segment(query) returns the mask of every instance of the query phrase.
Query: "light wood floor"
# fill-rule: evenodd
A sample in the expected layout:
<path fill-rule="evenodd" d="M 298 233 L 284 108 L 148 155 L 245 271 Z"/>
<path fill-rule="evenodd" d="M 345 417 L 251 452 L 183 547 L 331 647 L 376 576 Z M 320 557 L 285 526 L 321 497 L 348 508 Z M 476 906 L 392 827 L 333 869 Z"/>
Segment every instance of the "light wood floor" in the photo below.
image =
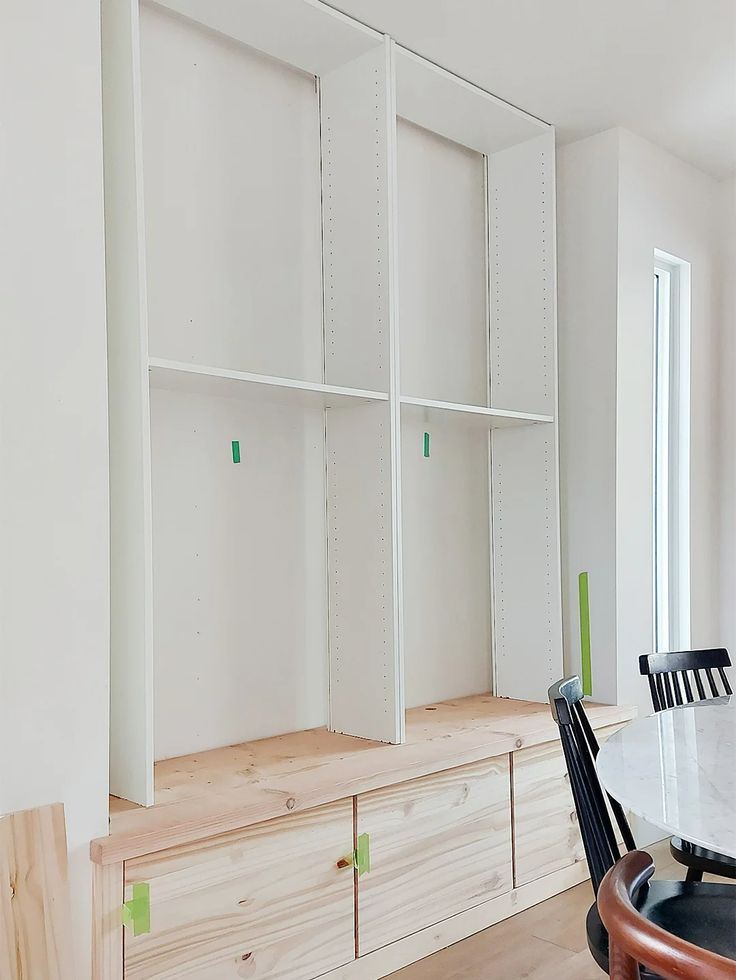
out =
<path fill-rule="evenodd" d="M 520 980 L 597 980 L 606 976 L 595 964 L 587 947 L 585 931 L 585 916 L 594 898 L 590 882 L 585 882 L 553 898 L 393 974 L 392 980 Z M 659 878 L 684 879 L 684 869 L 671 858 L 667 841 L 646 848 L 653 855 Z"/>

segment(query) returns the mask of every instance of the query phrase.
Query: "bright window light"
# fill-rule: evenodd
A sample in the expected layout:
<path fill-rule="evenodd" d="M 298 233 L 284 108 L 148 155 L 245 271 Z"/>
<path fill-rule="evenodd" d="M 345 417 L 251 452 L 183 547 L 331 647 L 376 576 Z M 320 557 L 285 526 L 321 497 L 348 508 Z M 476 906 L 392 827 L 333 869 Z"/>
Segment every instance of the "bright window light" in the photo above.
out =
<path fill-rule="evenodd" d="M 654 333 L 655 338 L 654 417 L 654 645 L 657 652 L 688 649 L 690 645 L 690 524 L 689 490 L 690 474 L 690 263 L 669 254 L 655 249 L 654 258 Z"/>

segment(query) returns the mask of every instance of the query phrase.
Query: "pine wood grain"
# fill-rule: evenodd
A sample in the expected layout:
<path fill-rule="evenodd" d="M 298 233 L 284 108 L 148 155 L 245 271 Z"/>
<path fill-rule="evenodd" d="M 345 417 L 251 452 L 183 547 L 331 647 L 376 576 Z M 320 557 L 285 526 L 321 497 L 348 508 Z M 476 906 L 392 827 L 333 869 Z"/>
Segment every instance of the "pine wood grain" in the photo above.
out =
<path fill-rule="evenodd" d="M 75 980 L 73 958 L 64 805 L 54 804 L 15 813 L 0 818 L 0 976 L 5 980 Z"/>
<path fill-rule="evenodd" d="M 351 799 L 302 814 L 281 819 L 191 845 L 185 845 L 125 864 L 126 898 L 135 882 L 149 882 L 151 899 L 151 933 L 137 937 L 125 934 L 125 979 L 132 980 L 234 980 L 238 978 L 297 980 L 318 976 L 354 959 L 354 893 L 352 868 L 338 869 L 338 861 L 353 848 L 353 809 Z"/>
<path fill-rule="evenodd" d="M 593 901 L 592 887 L 589 881 L 585 881 L 472 935 L 396 972 L 376 970 L 372 978 L 391 976 L 391 980 L 478 980 L 515 980 L 522 977 L 531 980 L 601 980 L 606 976 L 596 965 L 587 947 L 585 916 Z M 672 865 L 667 840 L 648 848 L 655 858 L 658 878 L 683 878 L 683 867 Z M 516 894 L 521 896 L 541 887 L 544 881 L 562 881 L 562 876 L 586 867 L 582 864 L 521 887 Z"/>
<path fill-rule="evenodd" d="M 114 863 L 236 829 L 282 815 L 300 811 L 451 768 L 488 759 L 527 746 L 557 739 L 557 733 L 547 705 L 480 695 L 413 709 L 407 713 L 407 742 L 393 746 L 314 729 L 156 763 L 156 806 L 147 809 L 117 804 L 111 811 L 111 835 L 92 842 L 91 855 L 97 863 Z M 591 705 L 588 712 L 596 728 L 630 719 L 636 712 L 630 708 Z"/>
<path fill-rule="evenodd" d="M 514 753 L 513 771 L 514 825 L 514 882 L 517 887 L 585 859 L 585 855 L 563 754 L 559 741 L 523 749 Z M 622 726 L 612 725 L 595 731 L 601 744 Z"/>
<path fill-rule="evenodd" d="M 93 925 L 92 948 L 92 980 L 123 980 L 123 929 L 121 915 L 124 888 L 123 881 L 123 863 L 111 865 L 94 865 L 93 880 Z"/>
<path fill-rule="evenodd" d="M 357 832 L 371 835 L 371 872 L 358 879 L 358 946 L 360 956 L 512 890 L 509 758 L 505 756 L 448 771 L 357 797 Z"/>
<path fill-rule="evenodd" d="M 376 980 L 434 953 L 456 944 L 463 945 L 462 941 L 494 924 L 508 919 L 584 881 L 587 875 L 586 865 L 578 864 L 540 879 L 476 906 L 365 955 L 346 966 L 324 975 L 320 980 Z M 494 972 L 493 976 L 506 980 L 506 975 Z M 482 977 L 486 980 L 487 972 Z"/>

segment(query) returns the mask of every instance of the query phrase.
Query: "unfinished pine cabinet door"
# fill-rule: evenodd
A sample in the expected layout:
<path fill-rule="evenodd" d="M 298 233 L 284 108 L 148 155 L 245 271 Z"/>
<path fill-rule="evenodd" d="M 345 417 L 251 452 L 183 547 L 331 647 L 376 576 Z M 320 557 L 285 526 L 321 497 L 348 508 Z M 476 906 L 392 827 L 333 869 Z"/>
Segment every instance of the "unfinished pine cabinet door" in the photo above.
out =
<path fill-rule="evenodd" d="M 560 742 L 555 741 L 513 752 L 514 844 L 514 885 L 517 887 L 586 859 L 563 753 Z M 596 736 L 600 745 L 622 725 L 614 725 L 597 731 Z M 617 837 L 620 841 L 618 827 L 614 824 Z"/>
<path fill-rule="evenodd" d="M 358 879 L 358 951 L 360 956 L 512 889 L 509 760 L 507 755 L 414 780 L 357 797 L 358 834 L 368 833 L 370 844 L 370 870 Z"/>
<path fill-rule="evenodd" d="M 352 867 L 338 868 L 338 863 L 353 850 L 353 810 L 351 799 L 281 819 L 125 863 L 126 900 L 130 898 L 134 883 L 150 883 L 150 933 L 137 936 L 125 932 L 125 980 L 238 980 L 242 978 L 292 980 L 308 980 L 354 959 L 354 877 Z"/>

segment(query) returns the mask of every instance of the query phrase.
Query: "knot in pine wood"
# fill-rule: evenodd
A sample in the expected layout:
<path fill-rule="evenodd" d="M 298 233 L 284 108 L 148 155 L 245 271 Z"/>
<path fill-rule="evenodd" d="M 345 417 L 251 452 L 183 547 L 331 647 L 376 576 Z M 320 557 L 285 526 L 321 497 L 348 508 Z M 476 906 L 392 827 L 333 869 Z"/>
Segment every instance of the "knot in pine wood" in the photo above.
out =
<path fill-rule="evenodd" d="M 289 810 L 293 810 L 296 805 L 296 799 L 293 797 L 289 797 L 286 801 L 286 808 Z"/>

